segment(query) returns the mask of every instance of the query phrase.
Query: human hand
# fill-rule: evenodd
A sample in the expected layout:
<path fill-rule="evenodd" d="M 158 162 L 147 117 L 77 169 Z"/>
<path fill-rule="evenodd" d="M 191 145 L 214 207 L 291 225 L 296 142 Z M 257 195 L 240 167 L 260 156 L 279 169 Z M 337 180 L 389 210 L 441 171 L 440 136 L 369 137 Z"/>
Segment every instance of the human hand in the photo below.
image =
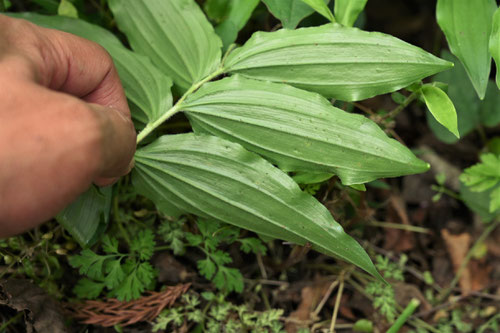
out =
<path fill-rule="evenodd" d="M 26 21 L 0 15 L 0 238 L 22 232 L 51 218 L 74 200 L 92 184 L 109 185 L 119 177 L 129 172 L 136 144 L 136 135 L 125 96 L 117 72 L 109 55 L 101 46 L 73 35 L 36 26 Z"/>

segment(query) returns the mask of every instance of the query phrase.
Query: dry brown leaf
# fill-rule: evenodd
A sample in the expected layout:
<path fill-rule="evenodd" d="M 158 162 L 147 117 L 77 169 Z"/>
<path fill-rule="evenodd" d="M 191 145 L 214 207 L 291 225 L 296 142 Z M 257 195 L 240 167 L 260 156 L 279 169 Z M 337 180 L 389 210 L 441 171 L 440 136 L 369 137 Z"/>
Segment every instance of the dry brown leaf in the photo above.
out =
<path fill-rule="evenodd" d="M 464 260 L 469 249 L 471 241 L 471 237 L 470 234 L 466 233 L 455 235 L 450 234 L 448 230 L 444 229 L 440 231 L 444 240 L 449 254 L 451 259 L 454 271 L 456 273 Z M 464 295 L 469 294 L 472 290 L 472 283 L 470 267 L 466 267 L 462 273 L 459 280 L 459 285 Z"/>
<path fill-rule="evenodd" d="M 25 323 L 27 332 L 48 333 L 64 333 L 69 331 L 65 326 L 63 312 L 58 303 L 53 299 L 42 289 L 32 284 L 27 280 L 18 279 L 0 280 L 0 305 L 5 305 L 15 310 L 24 312 Z"/>

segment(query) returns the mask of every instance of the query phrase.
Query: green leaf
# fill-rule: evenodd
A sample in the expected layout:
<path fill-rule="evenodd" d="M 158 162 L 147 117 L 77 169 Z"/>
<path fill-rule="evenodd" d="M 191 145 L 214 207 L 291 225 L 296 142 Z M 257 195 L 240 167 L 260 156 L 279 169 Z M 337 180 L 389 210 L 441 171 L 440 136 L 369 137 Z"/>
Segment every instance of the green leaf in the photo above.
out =
<path fill-rule="evenodd" d="M 119 244 L 117 239 L 108 235 L 104 235 L 101 240 L 102 246 L 103 251 L 108 254 L 119 254 L 118 249 Z"/>
<path fill-rule="evenodd" d="M 68 0 L 61 0 L 58 7 L 58 15 L 63 16 L 71 17 L 74 18 L 78 18 L 78 12 L 75 6 Z"/>
<path fill-rule="evenodd" d="M 471 191 L 478 192 L 482 192 L 491 188 L 497 185 L 500 181 L 500 156 L 495 156 L 497 155 L 489 153 L 481 155 L 481 162 L 468 168 L 464 170 L 464 173 L 460 176 L 460 180 L 469 187 Z"/>
<path fill-rule="evenodd" d="M 495 61 L 497 70 L 496 77 L 496 83 L 498 88 L 500 89 L 500 8 L 495 11 L 494 17 L 493 15 L 492 29 L 489 44 L 489 49 L 492 56 Z"/>
<path fill-rule="evenodd" d="M 499 186 L 490 192 L 490 201 L 489 212 L 492 213 L 500 209 L 500 186 Z"/>
<path fill-rule="evenodd" d="M 197 266 L 199 271 L 201 275 L 205 277 L 206 279 L 211 280 L 214 275 L 216 271 L 216 266 L 214 262 L 208 258 L 205 259 L 197 261 Z"/>
<path fill-rule="evenodd" d="M 77 296 L 78 298 L 83 299 L 96 299 L 101 293 L 105 286 L 105 283 L 101 282 L 97 282 L 86 278 L 81 278 L 77 283 L 73 289 L 73 291 Z"/>
<path fill-rule="evenodd" d="M 255 254 L 265 254 L 267 250 L 267 249 L 264 245 L 261 240 L 257 238 L 250 237 L 248 238 L 238 239 L 238 243 L 239 241 L 241 243 L 240 248 L 243 252 L 247 253 L 247 254 L 251 252 Z"/>
<path fill-rule="evenodd" d="M 89 249 L 84 249 L 79 255 L 71 256 L 69 259 L 69 264 L 75 268 L 79 268 L 79 273 L 82 275 L 86 275 L 90 278 L 100 280 L 104 278 L 104 265 L 105 261 L 110 258 L 107 256 L 101 256 L 95 253 Z"/>
<path fill-rule="evenodd" d="M 458 131 L 457 116 L 456 110 L 453 103 L 445 92 L 438 88 L 430 84 L 422 85 L 421 92 L 427 107 L 437 121 L 448 129 L 452 133 L 458 138 L 461 138 Z"/>
<path fill-rule="evenodd" d="M 144 113 L 150 123 L 157 119 L 172 106 L 172 96 L 170 91 L 172 84 L 172 80 L 155 67 L 148 58 L 139 54 L 132 52 L 124 47 L 121 43 L 111 32 L 96 25 L 93 25 L 82 20 L 73 19 L 64 17 L 46 16 L 29 13 L 12 14 L 12 16 L 26 19 L 38 25 L 71 33 L 98 43 L 108 51 L 112 57 L 125 90 L 128 99 L 140 109 L 131 108 L 132 116 L 139 121 L 144 122 Z"/>
<path fill-rule="evenodd" d="M 57 221 L 69 232 L 82 247 L 87 247 L 93 245 L 104 231 L 109 221 L 109 215 L 111 206 L 112 192 L 112 187 L 100 188 L 92 185 L 90 189 L 78 197 L 76 201 L 71 204 L 56 216 Z"/>
<path fill-rule="evenodd" d="M 216 26 L 215 31 L 221 39 L 223 44 L 223 48 L 225 49 L 236 40 L 239 31 L 245 26 L 254 10 L 259 3 L 259 0 L 230 0 L 229 3 L 229 7 L 228 14 L 220 24 Z"/>
<path fill-rule="evenodd" d="M 125 273 L 122 268 L 121 265 L 121 261 L 119 260 L 111 260 L 106 263 L 105 268 L 105 273 L 107 274 L 104 280 L 107 289 L 112 289 L 120 285 L 123 281 L 125 277 Z"/>
<path fill-rule="evenodd" d="M 490 127 L 494 127 L 500 124 L 500 94 L 496 85 L 492 80 L 490 80 L 487 88 L 486 95 L 483 101 L 481 101 L 479 109 L 479 115 L 481 123 L 485 126 Z"/>
<path fill-rule="evenodd" d="M 189 212 L 199 216 L 221 221 L 271 237 L 279 238 L 303 245 L 308 242 L 321 251 L 341 258 L 354 264 L 379 277 L 377 272 L 363 248 L 343 231 L 340 225 L 334 221 L 328 210 L 312 197 L 302 192 L 296 183 L 284 173 L 256 155 L 247 151 L 239 145 L 216 137 L 182 134 L 161 137 L 151 144 L 138 150 L 135 157 L 136 166 L 133 172 L 133 182 L 139 192 L 154 201 L 161 210 L 164 206 L 171 211 L 175 209 L 178 213 Z"/>
<path fill-rule="evenodd" d="M 308 90 L 318 92 L 326 96 L 346 101 L 356 101 L 397 90 L 423 78 L 449 68 L 451 64 L 394 37 L 380 33 L 363 31 L 356 28 L 344 27 L 337 24 L 328 24 L 323 26 L 288 30 L 284 29 L 274 32 L 257 32 L 240 48 L 232 52 L 228 57 L 225 64 L 226 72 L 239 73 L 250 78 L 287 83 Z"/>
<path fill-rule="evenodd" d="M 140 260 L 149 260 L 152 256 L 154 252 L 154 248 L 156 244 L 154 240 L 155 237 L 153 233 L 150 229 L 146 229 L 140 231 L 136 237 L 131 241 L 130 246 L 130 250 L 135 253 L 139 255 Z"/>
<path fill-rule="evenodd" d="M 301 171 L 333 173 L 339 176 L 346 185 L 363 183 L 383 177 L 392 177 L 421 172 L 428 170 L 428 165 L 418 159 L 405 147 L 395 140 L 389 138 L 375 123 L 363 116 L 348 113 L 334 107 L 324 98 L 319 95 L 282 84 L 245 79 L 244 77 L 234 76 L 205 85 L 186 100 L 180 108 L 185 111 L 194 128 L 239 143 L 248 149 L 264 156 L 286 171 Z"/>
<path fill-rule="evenodd" d="M 440 73 L 433 78 L 433 81 L 443 82 L 448 84 L 447 94 L 454 104 L 457 113 L 458 129 L 459 134 L 462 138 L 470 132 L 480 123 L 479 112 L 480 101 L 478 98 L 463 66 L 453 55 L 446 51 L 444 51 L 441 56 L 447 60 L 455 63 L 454 69 Z M 447 129 L 436 121 L 429 111 L 427 115 L 427 121 L 429 126 L 437 137 L 442 141 L 450 144 L 455 142 L 459 139 Z"/>
<path fill-rule="evenodd" d="M 482 0 L 478 1 L 464 0 L 438 0 L 437 4 L 436 13 L 437 22 L 444 33 L 448 42 L 451 52 L 460 59 L 463 64 L 474 87 L 480 99 L 484 98 L 488 81 L 491 65 L 491 56 L 489 52 L 489 44 L 492 25 L 493 15 L 497 7 L 495 0 Z"/>
<path fill-rule="evenodd" d="M 234 268 L 230 268 L 223 266 L 219 266 L 216 274 L 213 279 L 213 282 L 217 288 L 225 291 L 230 292 L 234 291 L 240 293 L 243 291 L 244 286 L 243 277 L 241 273 L 238 269 Z"/>
<path fill-rule="evenodd" d="M 493 213 L 490 212 L 491 194 L 495 189 L 494 188 L 483 192 L 475 192 L 471 191 L 469 187 L 462 182 L 460 182 L 460 196 L 467 206 L 473 211 L 479 215 L 484 222 L 489 222 L 495 218 L 500 212 L 500 210 Z"/>
<path fill-rule="evenodd" d="M 307 4 L 311 7 L 317 12 L 332 22 L 335 22 L 335 19 L 331 11 L 323 0 L 302 0 L 303 2 Z"/>
<path fill-rule="evenodd" d="M 335 0 L 334 12 L 338 23 L 347 26 L 353 26 L 356 20 L 359 15 L 363 10 L 368 0 Z"/>
<path fill-rule="evenodd" d="M 270 12 L 278 19 L 282 22 L 283 27 L 286 29 L 295 29 L 301 20 L 310 15 L 314 12 L 314 9 L 301 0 L 290 0 L 286 1 L 280 0 L 262 0 L 267 7 Z"/>
<path fill-rule="evenodd" d="M 141 294 L 152 281 L 155 276 L 155 272 L 152 266 L 147 262 L 143 262 L 139 264 L 132 260 L 128 260 L 122 267 L 125 274 L 125 279 L 121 282 L 119 286 L 115 288 L 111 291 L 110 295 L 115 297 L 119 300 L 124 301 L 128 301 L 139 298 Z"/>
<path fill-rule="evenodd" d="M 221 53 L 221 42 L 203 13 L 194 0 L 150 0 L 146 1 L 126 0 L 110 0 L 109 4 L 119 27 L 127 36 L 133 50 L 150 58 L 156 66 L 172 79 L 181 91 L 187 90 L 192 84 L 199 81 L 214 71 L 219 64 Z"/>
<path fill-rule="evenodd" d="M 292 178 L 297 184 L 301 184 L 303 185 L 321 183 L 328 180 L 334 176 L 333 174 L 329 173 L 306 172 L 305 172 L 297 172 Z"/>

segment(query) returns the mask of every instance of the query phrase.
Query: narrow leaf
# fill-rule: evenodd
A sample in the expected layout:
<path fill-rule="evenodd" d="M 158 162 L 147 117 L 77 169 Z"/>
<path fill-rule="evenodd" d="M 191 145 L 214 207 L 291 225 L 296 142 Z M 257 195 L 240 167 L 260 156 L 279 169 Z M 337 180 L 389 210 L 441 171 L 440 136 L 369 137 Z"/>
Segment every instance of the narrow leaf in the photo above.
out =
<path fill-rule="evenodd" d="M 489 51 L 489 44 L 492 27 L 493 14 L 497 7 L 495 0 L 481 0 L 477 1 L 465 0 L 438 0 L 437 4 L 436 13 L 437 22 L 445 35 L 452 53 L 457 56 L 464 65 L 470 79 L 480 99 L 484 99 L 489 76 L 491 64 L 491 57 Z"/>
<path fill-rule="evenodd" d="M 108 223 L 111 204 L 112 191 L 111 187 L 103 188 L 99 188 L 92 186 L 88 191 L 83 194 L 74 202 L 57 215 L 56 219 L 75 239 L 82 247 L 87 247 L 93 245 L 98 239 Z"/>
<path fill-rule="evenodd" d="M 347 26 L 353 26 L 356 20 L 359 15 L 363 10 L 368 0 L 335 0 L 334 13 L 335 11 L 335 17 L 340 24 Z"/>
<path fill-rule="evenodd" d="M 311 7 L 317 12 L 332 22 L 335 22 L 335 19 L 331 11 L 323 0 L 302 0 L 303 2 L 307 4 Z"/>
<path fill-rule="evenodd" d="M 278 19 L 282 22 L 283 27 L 286 29 L 295 29 L 301 20 L 310 15 L 314 12 L 314 9 L 301 0 L 291 0 L 287 1 L 279 0 L 262 0 L 265 4 L 270 12 Z"/>
<path fill-rule="evenodd" d="M 150 57 L 154 64 L 167 75 L 172 78 L 175 84 L 183 91 L 187 89 L 195 82 L 199 81 L 216 68 L 220 62 L 221 50 L 221 42 L 203 13 L 194 0 L 150 0 L 146 1 L 126 0 L 110 0 L 109 4 L 119 27 L 127 36 L 133 50 L 139 53 Z"/>
<path fill-rule="evenodd" d="M 368 256 L 360 245 L 343 231 L 340 225 L 334 221 L 329 211 L 311 196 L 303 193 L 295 182 L 287 175 L 257 155 L 249 152 L 239 145 L 216 137 L 182 134 L 161 137 L 150 145 L 138 150 L 135 157 L 136 165 L 133 174 L 133 182 L 140 193 L 150 198 L 161 208 L 167 203 L 180 213 L 187 212 L 203 217 L 221 221 L 271 237 L 279 238 L 302 245 L 309 242 L 320 251 L 336 256 L 352 263 L 379 277 Z"/>
<path fill-rule="evenodd" d="M 281 30 L 274 32 L 256 32 L 245 45 L 230 54 L 225 65 L 227 72 L 238 73 L 251 78 L 286 83 L 308 90 L 318 92 L 326 96 L 346 101 L 360 100 L 403 88 L 418 80 L 451 67 L 453 65 L 418 48 L 391 36 L 380 33 L 362 31 L 358 29 L 329 24 L 323 26 L 290 30 Z"/>
<path fill-rule="evenodd" d="M 73 19 L 64 17 L 48 16 L 40 15 L 32 13 L 25 13 L 21 14 L 12 14 L 11 16 L 26 19 L 38 25 L 71 33 L 98 43 L 108 51 L 112 57 L 125 90 L 128 99 L 134 103 L 139 109 L 131 107 L 132 115 L 134 118 L 143 122 L 147 121 L 151 122 L 157 119 L 172 106 L 172 95 L 170 90 L 172 85 L 171 79 L 164 74 L 152 64 L 150 60 L 146 57 L 126 49 L 116 37 L 111 32 L 96 25 L 93 25 L 82 20 Z"/>
<path fill-rule="evenodd" d="M 239 76 L 235 76 L 204 85 L 201 89 L 185 101 L 181 107 L 187 114 L 194 128 L 242 144 L 245 148 L 263 155 L 287 171 L 303 171 L 333 173 L 339 176 L 344 184 L 358 184 L 384 177 L 391 177 L 427 171 L 428 167 L 426 163 L 419 160 L 405 147 L 395 140 L 389 138 L 375 123 L 363 116 L 345 112 L 332 106 L 329 101 L 319 95 L 286 85 L 247 79 Z"/>
<path fill-rule="evenodd" d="M 457 114 L 458 128 L 460 137 L 464 137 L 474 129 L 479 124 L 480 120 L 479 114 L 480 100 L 475 92 L 471 82 L 468 78 L 467 74 L 463 65 L 459 62 L 457 58 L 447 51 L 444 51 L 440 57 L 455 63 L 455 67 L 450 70 L 437 74 L 432 81 L 442 82 L 448 84 L 447 94 L 455 106 Z M 437 137 L 442 141 L 448 143 L 454 143 L 459 139 L 447 129 L 436 121 L 434 117 L 428 111 L 427 120 L 429 126 Z"/>
<path fill-rule="evenodd" d="M 500 90 L 500 8 L 496 10 L 496 11 L 493 17 L 492 30 L 490 39 L 489 44 L 489 49 L 492 56 L 495 61 L 497 70 L 496 73 L 496 84 Z"/>
<path fill-rule="evenodd" d="M 457 121 L 457 114 L 453 103 L 450 99 L 446 93 L 439 88 L 429 84 L 427 84 L 421 87 L 421 92 L 424 99 L 427 107 L 437 121 L 448 129 L 452 133 L 458 138 L 460 138 Z"/>

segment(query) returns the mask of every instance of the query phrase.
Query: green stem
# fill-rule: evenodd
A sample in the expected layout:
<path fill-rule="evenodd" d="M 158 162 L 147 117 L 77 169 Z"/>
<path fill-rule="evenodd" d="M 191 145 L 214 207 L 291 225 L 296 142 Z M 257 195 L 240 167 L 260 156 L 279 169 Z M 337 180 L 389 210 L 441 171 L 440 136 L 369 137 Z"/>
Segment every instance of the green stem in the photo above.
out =
<path fill-rule="evenodd" d="M 386 222 L 375 221 L 371 221 L 367 226 L 371 226 L 387 228 L 398 229 L 413 232 L 430 234 L 432 233 L 429 229 L 421 227 L 410 225 Z"/>
<path fill-rule="evenodd" d="M 113 213 L 115 220 L 116 223 L 120 231 L 120 232 L 127 243 L 127 244 L 131 244 L 131 239 L 129 235 L 123 225 L 120 214 L 119 205 L 118 195 L 117 194 L 113 200 Z"/>
<path fill-rule="evenodd" d="M 382 117 L 380 118 L 383 120 L 389 118 L 394 118 L 402 111 L 412 102 L 417 98 L 418 94 L 417 92 L 412 92 L 405 100 L 404 102 L 388 113 Z"/>
<path fill-rule="evenodd" d="M 441 293 L 438 298 L 438 303 L 441 303 L 444 299 L 448 297 L 451 292 L 456 286 L 459 280 L 476 250 L 479 245 L 482 244 L 492 231 L 494 231 L 499 224 L 500 226 L 500 218 L 490 224 L 483 232 L 470 249 L 466 255 L 455 275 L 454 279 L 453 279 L 448 288 L 444 289 Z"/>
<path fill-rule="evenodd" d="M 23 311 L 19 312 L 14 316 L 10 318 L 7 322 L 3 323 L 0 327 L 0 332 L 2 332 L 7 329 L 10 325 L 14 323 L 22 317 L 24 313 L 23 314 Z M 2 0 L 0 0 L 1 3 Z"/>
<path fill-rule="evenodd" d="M 200 88 L 202 85 L 220 75 L 225 71 L 225 68 L 219 67 L 216 71 L 210 74 L 202 80 L 192 85 L 176 103 L 166 112 L 162 116 L 156 120 L 150 123 L 138 134 L 137 139 L 137 143 L 139 143 L 152 132 L 164 122 L 181 110 L 182 106 L 182 102 L 191 94 Z"/>
<path fill-rule="evenodd" d="M 412 314 L 413 314 L 420 304 L 420 300 L 413 298 L 395 322 L 391 327 L 386 333 L 397 333 L 399 330 L 405 323 Z"/>

